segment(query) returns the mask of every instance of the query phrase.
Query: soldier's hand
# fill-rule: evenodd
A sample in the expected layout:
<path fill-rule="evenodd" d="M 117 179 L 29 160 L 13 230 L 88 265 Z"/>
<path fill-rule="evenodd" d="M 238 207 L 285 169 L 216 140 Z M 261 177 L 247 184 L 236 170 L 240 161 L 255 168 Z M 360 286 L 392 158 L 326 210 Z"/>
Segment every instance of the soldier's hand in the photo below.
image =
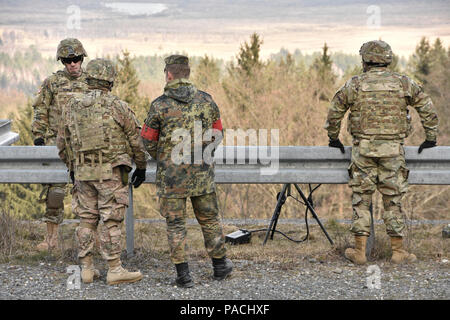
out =
<path fill-rule="evenodd" d="M 41 137 L 37 138 L 34 141 L 34 145 L 37 146 L 45 146 L 45 142 L 43 138 Z"/>
<path fill-rule="evenodd" d="M 138 188 L 145 180 L 145 175 L 146 169 L 136 169 L 133 173 L 132 177 L 131 182 L 135 188 Z"/>
<path fill-rule="evenodd" d="M 329 147 L 339 148 L 343 154 L 344 153 L 345 153 L 344 147 L 342 143 L 341 143 L 339 139 L 333 140 L 334 139 L 330 139 L 329 142 Z"/>
<path fill-rule="evenodd" d="M 421 153 L 423 149 L 427 148 L 431 148 L 436 146 L 436 141 L 432 141 L 426 140 L 419 146 L 418 152 L 419 154 Z"/>

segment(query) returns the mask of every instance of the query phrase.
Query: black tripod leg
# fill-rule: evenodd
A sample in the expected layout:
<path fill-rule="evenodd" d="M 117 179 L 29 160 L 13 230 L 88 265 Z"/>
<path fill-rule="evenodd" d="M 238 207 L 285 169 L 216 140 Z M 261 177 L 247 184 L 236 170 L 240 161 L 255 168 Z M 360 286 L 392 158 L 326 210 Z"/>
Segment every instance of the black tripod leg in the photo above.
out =
<path fill-rule="evenodd" d="M 301 190 L 297 185 L 298 184 L 294 184 L 295 188 L 296 188 L 307 207 L 311 212 L 311 213 L 317 222 L 329 241 L 332 245 L 334 244 L 332 240 L 325 229 L 314 210 L 310 203 Z"/>
<path fill-rule="evenodd" d="M 273 240 L 274 235 L 276 228 L 278 222 L 279 216 L 281 213 L 281 209 L 285 202 L 287 198 L 288 197 L 289 197 L 291 193 L 291 188 L 289 183 L 287 186 L 286 193 L 287 191 L 287 196 L 285 196 L 285 193 L 281 192 L 277 195 L 277 203 L 280 198 L 281 200 L 281 204 L 280 202 L 279 208 L 277 214 L 276 220 L 274 222 L 271 233 L 270 239 Z"/>
<path fill-rule="evenodd" d="M 284 202 L 283 199 L 285 196 L 286 191 L 289 185 L 290 184 L 284 184 L 282 190 L 279 195 L 275 209 L 268 229 L 267 230 L 263 245 L 265 245 L 268 239 L 269 235 L 273 228 L 272 237 L 273 239 L 273 235 L 281 210 L 281 208 Z"/>

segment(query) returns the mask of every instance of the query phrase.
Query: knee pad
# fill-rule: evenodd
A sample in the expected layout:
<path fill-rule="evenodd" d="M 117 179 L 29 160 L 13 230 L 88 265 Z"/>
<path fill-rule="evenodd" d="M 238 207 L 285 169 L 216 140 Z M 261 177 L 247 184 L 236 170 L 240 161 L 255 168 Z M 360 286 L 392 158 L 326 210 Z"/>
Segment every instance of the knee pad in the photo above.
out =
<path fill-rule="evenodd" d="M 59 209 L 64 207 L 64 205 L 65 189 L 57 187 L 50 187 L 48 192 L 47 199 L 47 207 L 50 209 Z"/>

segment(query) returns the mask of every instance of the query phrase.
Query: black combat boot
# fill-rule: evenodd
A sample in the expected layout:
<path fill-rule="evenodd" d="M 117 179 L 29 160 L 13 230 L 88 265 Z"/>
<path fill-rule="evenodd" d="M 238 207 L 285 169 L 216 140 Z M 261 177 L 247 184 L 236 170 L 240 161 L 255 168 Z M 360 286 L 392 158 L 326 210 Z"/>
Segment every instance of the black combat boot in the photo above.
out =
<path fill-rule="evenodd" d="M 188 263 L 184 262 L 184 263 L 177 264 L 175 265 L 177 273 L 176 284 L 181 287 L 188 288 L 192 287 L 194 286 L 194 282 L 193 282 L 189 272 L 189 268 Z"/>
<path fill-rule="evenodd" d="M 213 276 L 215 280 L 222 280 L 226 278 L 232 271 L 233 267 L 233 264 L 231 260 L 225 257 L 219 259 L 213 258 L 212 259 L 213 266 L 214 270 L 214 276 Z"/>

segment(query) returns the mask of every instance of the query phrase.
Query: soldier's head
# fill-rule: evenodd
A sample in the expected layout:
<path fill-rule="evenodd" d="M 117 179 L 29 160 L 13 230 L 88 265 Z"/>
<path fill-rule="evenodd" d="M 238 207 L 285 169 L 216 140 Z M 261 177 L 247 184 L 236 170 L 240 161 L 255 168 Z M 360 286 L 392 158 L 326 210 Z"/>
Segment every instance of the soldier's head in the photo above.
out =
<path fill-rule="evenodd" d="M 165 59 L 165 67 L 164 71 L 166 76 L 166 82 L 176 79 L 184 78 L 188 80 L 190 73 L 189 60 L 187 56 L 181 55 L 171 55 Z"/>
<path fill-rule="evenodd" d="M 112 61 L 106 59 L 102 59 L 98 58 L 90 61 L 86 67 L 87 81 L 89 87 L 94 87 L 95 88 L 111 90 L 115 79 L 117 75 L 115 67 Z"/>
<path fill-rule="evenodd" d="M 364 69 L 375 66 L 387 67 L 392 61 L 393 57 L 393 53 L 391 47 L 386 42 L 379 40 L 373 40 L 375 41 L 370 41 L 363 44 L 360 49 L 359 53 L 362 57 L 362 60 Z"/>
<path fill-rule="evenodd" d="M 67 72 L 71 75 L 77 77 L 81 75 L 81 66 L 84 57 L 87 57 L 87 54 L 81 43 L 78 39 L 72 38 L 68 38 L 61 41 L 58 46 L 57 49 L 56 59 L 61 61 L 66 68 Z"/>

